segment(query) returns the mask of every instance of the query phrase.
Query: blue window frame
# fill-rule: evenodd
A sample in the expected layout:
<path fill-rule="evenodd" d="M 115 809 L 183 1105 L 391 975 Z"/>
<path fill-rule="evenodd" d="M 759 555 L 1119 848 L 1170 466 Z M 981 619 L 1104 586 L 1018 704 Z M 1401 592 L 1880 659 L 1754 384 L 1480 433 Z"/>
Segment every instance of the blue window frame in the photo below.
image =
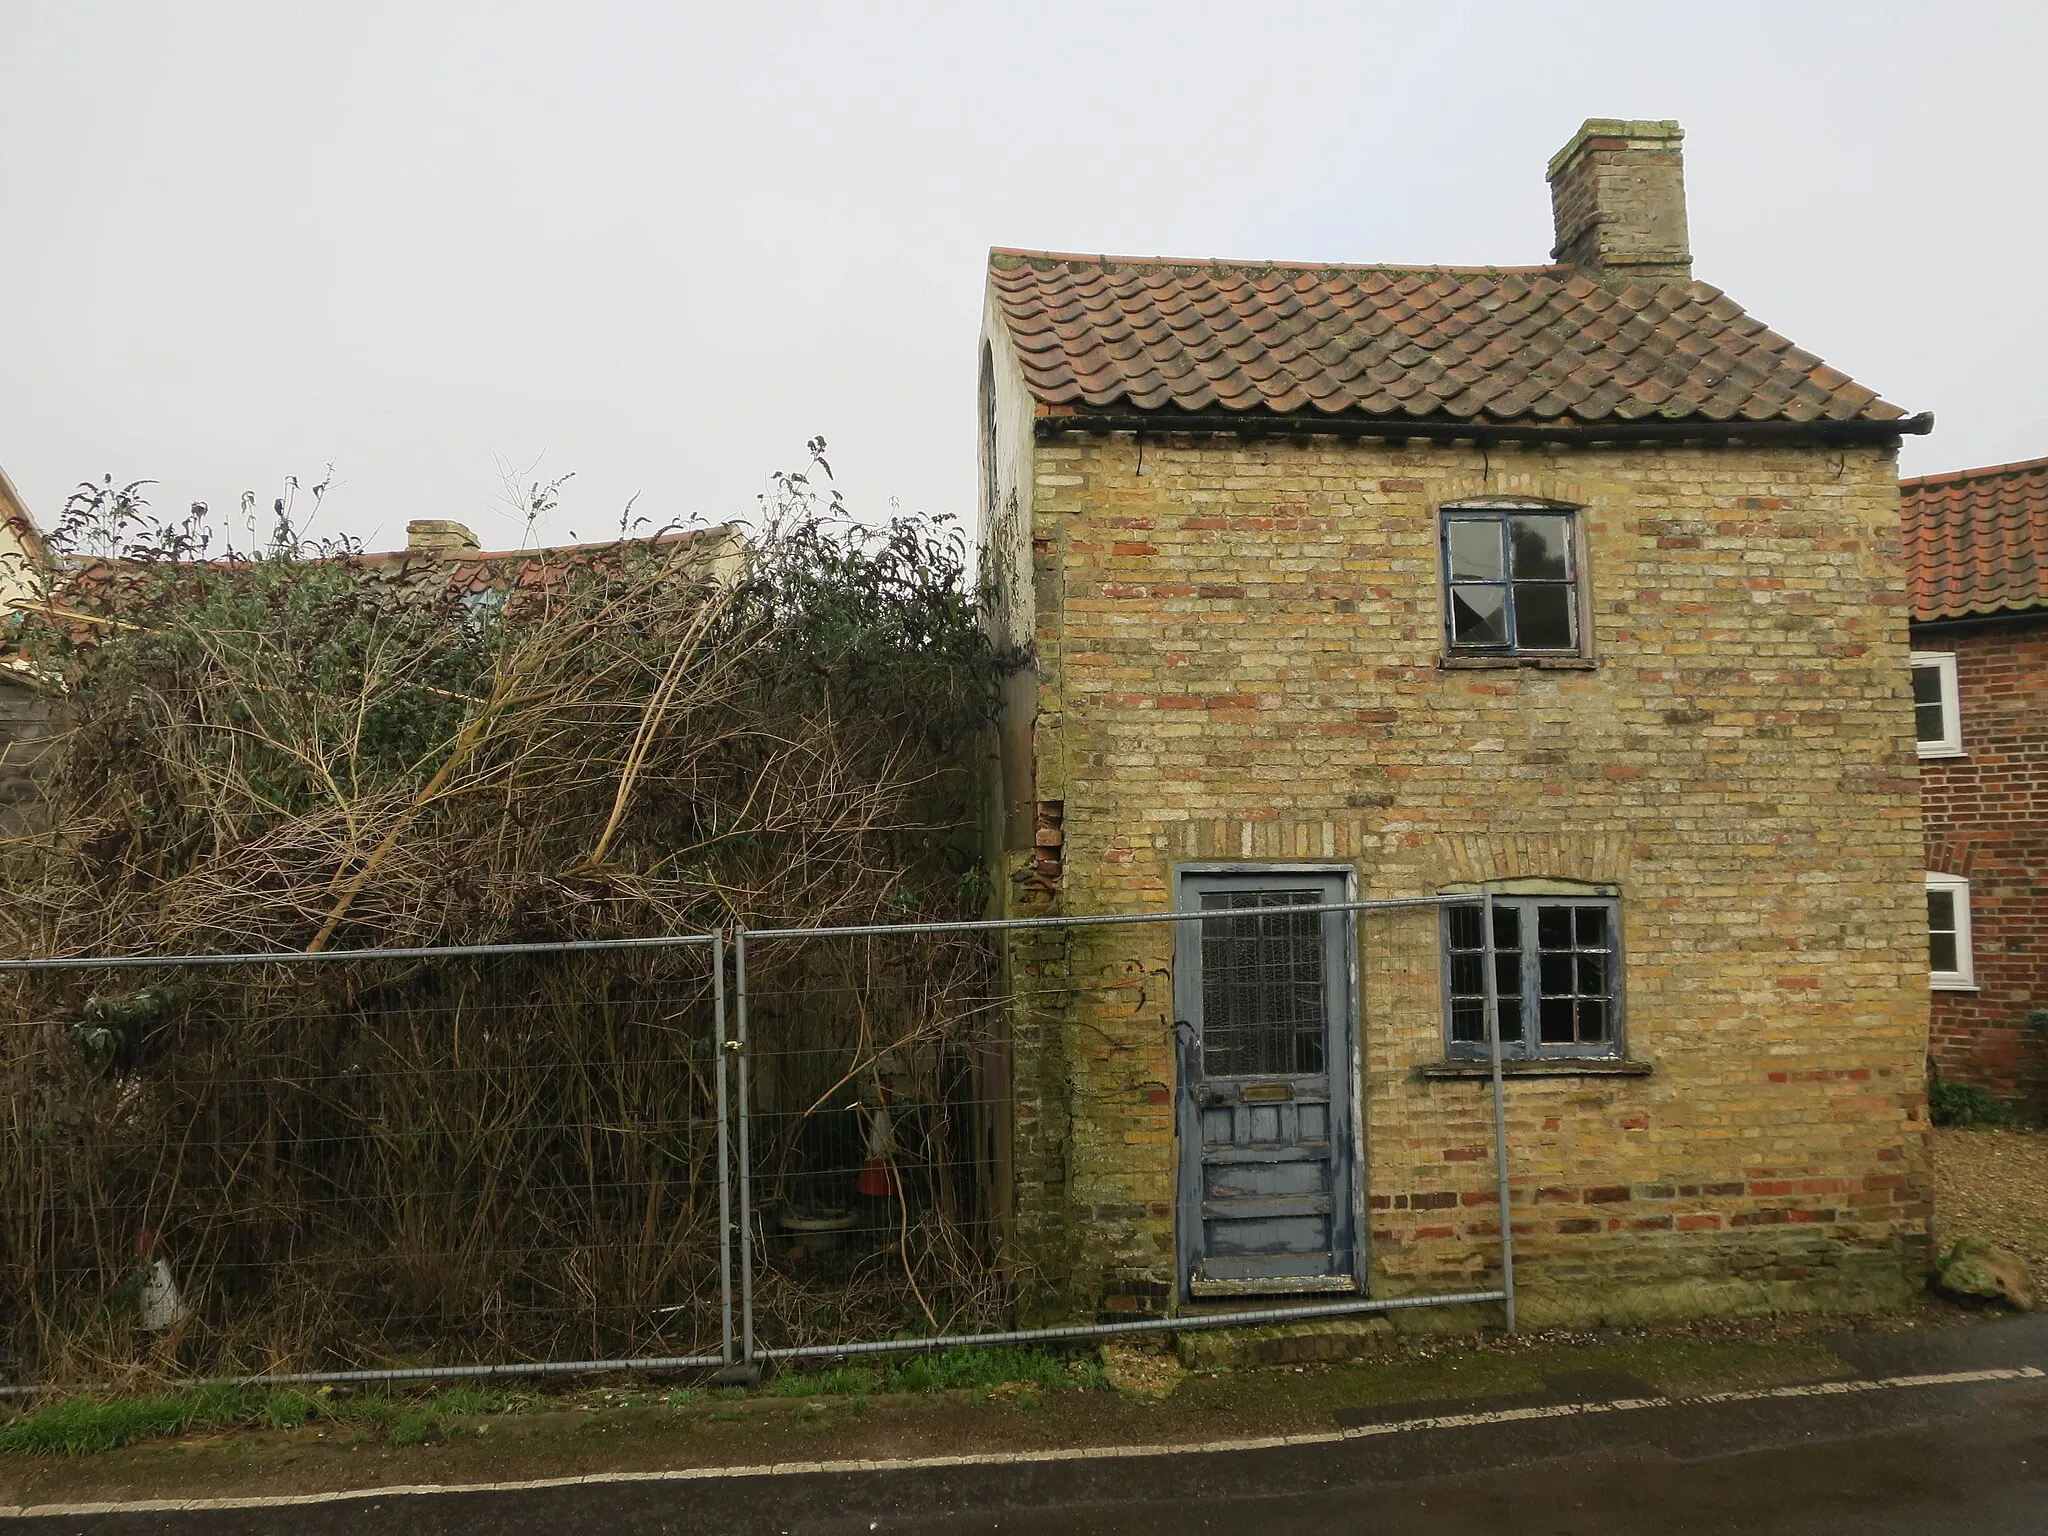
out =
<path fill-rule="evenodd" d="M 1567 509 L 1456 508 L 1442 513 L 1441 545 L 1446 594 L 1446 638 L 1449 650 L 1468 653 L 1577 655 L 1581 649 L 1579 578 L 1573 514 Z"/>
<path fill-rule="evenodd" d="M 1614 898 L 1496 896 L 1494 903 L 1495 990 L 1503 1058 L 1619 1057 L 1622 1041 L 1619 908 Z M 1443 924 L 1446 1055 L 1452 1059 L 1486 1058 L 1485 997 L 1485 937 L 1479 901 L 1445 906 Z"/>

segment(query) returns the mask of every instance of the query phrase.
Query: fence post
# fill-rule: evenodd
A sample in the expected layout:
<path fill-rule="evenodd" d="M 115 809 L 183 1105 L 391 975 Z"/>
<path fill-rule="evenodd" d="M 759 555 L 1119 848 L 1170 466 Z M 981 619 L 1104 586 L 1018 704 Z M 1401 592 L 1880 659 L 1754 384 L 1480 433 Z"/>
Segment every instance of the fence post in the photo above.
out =
<path fill-rule="evenodd" d="M 1490 881 L 1481 885 L 1482 927 L 1484 942 L 1486 1033 L 1489 1048 L 1503 1285 L 1506 1330 L 1516 1330 L 1516 1313 L 1506 1128 L 1499 1015 L 1492 885 Z"/>
<path fill-rule="evenodd" d="M 754 1319 L 750 1128 L 751 1109 L 749 1079 L 748 993 L 746 927 L 737 925 L 734 939 L 736 1006 L 734 1046 L 737 1056 L 740 1269 L 741 1275 L 741 1368 L 756 1372 Z"/>
<path fill-rule="evenodd" d="M 712 934 L 715 1069 L 719 1194 L 721 1310 L 721 1358 L 726 1368 L 735 1364 L 732 1260 L 731 1165 L 729 1126 L 728 1056 L 735 1045 L 727 1036 L 725 973 L 724 928 L 719 925 Z"/>

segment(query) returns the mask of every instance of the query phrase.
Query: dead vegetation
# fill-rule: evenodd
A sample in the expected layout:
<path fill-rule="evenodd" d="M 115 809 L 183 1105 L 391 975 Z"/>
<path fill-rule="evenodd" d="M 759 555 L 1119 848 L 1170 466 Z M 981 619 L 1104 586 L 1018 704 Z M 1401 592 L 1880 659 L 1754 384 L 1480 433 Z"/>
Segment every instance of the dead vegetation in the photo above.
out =
<path fill-rule="evenodd" d="M 132 488 L 84 487 L 57 542 L 102 558 L 74 561 L 13 639 L 66 702 L 68 728 L 46 761 L 42 824 L 0 846 L 0 944 L 9 955 L 236 953 L 597 940 L 711 930 L 979 915 L 986 893 L 972 835 L 974 766 L 1000 666 L 979 629 L 962 546 L 943 526 L 906 518 L 863 531 L 804 475 L 781 476 L 753 538 L 702 528 L 504 563 L 483 580 L 279 534 L 263 552 L 208 560 L 198 526 L 150 520 Z M 0 998 L 0 1331 L 15 1378 L 378 1364 L 398 1360 L 692 1352 L 715 1340 L 718 1237 L 709 953 L 683 948 L 490 958 L 6 974 Z M 791 944 L 753 958 L 759 1044 L 807 1061 L 775 1085 L 765 1162 L 800 1177 L 820 1083 L 837 1083 L 835 1105 L 876 1095 L 881 1060 L 923 1107 L 900 1155 L 959 1161 L 967 1130 L 949 1120 L 989 1017 L 987 954 L 973 942 L 932 940 L 873 952 Z M 972 1185 L 907 1170 L 893 1250 L 838 1287 L 834 1319 L 873 1327 L 985 1308 L 992 1293 Z M 179 1288 L 183 1319 L 153 1335 L 141 1329 L 161 1258 Z"/>

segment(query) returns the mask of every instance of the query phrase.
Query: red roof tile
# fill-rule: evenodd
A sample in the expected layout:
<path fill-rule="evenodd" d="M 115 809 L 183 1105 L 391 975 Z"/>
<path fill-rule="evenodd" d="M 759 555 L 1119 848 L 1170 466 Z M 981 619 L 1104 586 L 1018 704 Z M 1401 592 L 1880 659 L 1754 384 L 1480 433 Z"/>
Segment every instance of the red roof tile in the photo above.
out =
<path fill-rule="evenodd" d="M 2048 607 L 2048 458 L 1903 480 L 1901 484 L 1905 555 L 1915 620 L 1926 622 L 1963 616 Z"/>
<path fill-rule="evenodd" d="M 1030 389 L 1042 407 L 1335 415 L 1484 422 L 1774 421 L 1891 422 L 1906 413 L 1772 332 L 1707 283 L 1611 291 L 1567 266 L 1467 269 L 1220 263 L 1093 257 L 997 249 L 990 256 L 991 282 Z"/>

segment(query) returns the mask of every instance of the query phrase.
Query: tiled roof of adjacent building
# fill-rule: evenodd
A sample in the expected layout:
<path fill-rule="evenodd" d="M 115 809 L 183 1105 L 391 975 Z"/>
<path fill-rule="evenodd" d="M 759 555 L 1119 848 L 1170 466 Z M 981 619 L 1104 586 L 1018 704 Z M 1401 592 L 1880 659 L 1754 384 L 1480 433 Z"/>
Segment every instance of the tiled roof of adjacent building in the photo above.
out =
<path fill-rule="evenodd" d="M 1905 553 L 1914 618 L 1922 622 L 2048 606 L 2048 458 L 2035 460 L 1908 479 L 1901 482 Z"/>
<path fill-rule="evenodd" d="M 1482 423 L 1772 422 L 1901 423 L 1906 413 L 1765 327 L 1707 283 L 1613 291 L 1567 266 L 1473 269 L 1226 263 L 1095 257 L 997 249 L 990 257 L 990 279 L 1030 389 L 1042 408 L 1206 413 L 1247 412 Z"/>

